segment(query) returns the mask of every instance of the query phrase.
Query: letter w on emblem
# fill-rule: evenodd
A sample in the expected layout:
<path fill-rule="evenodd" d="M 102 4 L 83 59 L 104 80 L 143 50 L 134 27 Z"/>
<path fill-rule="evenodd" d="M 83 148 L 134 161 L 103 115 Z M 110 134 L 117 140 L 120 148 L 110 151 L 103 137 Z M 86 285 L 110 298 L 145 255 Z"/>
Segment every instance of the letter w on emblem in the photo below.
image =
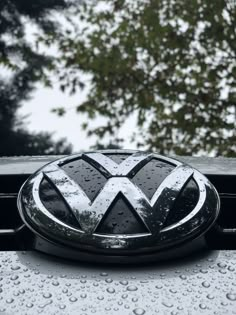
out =
<path fill-rule="evenodd" d="M 78 183 L 71 178 L 57 165 L 50 165 L 44 170 L 44 175 L 56 188 L 60 193 L 62 197 L 74 214 L 84 232 L 89 234 L 96 233 L 96 229 L 105 214 L 117 196 L 121 193 L 127 199 L 143 222 L 150 234 L 157 235 L 162 227 L 178 195 L 193 175 L 193 170 L 187 166 L 181 165 L 177 166 L 164 180 L 158 188 L 150 200 L 146 196 L 127 176 L 130 174 L 135 173 L 153 158 L 152 154 L 144 154 L 136 153 L 130 156 L 119 164 L 116 163 L 108 157 L 100 153 L 88 153 L 81 157 L 99 170 L 108 177 L 107 182 L 93 201 L 90 200 Z"/>

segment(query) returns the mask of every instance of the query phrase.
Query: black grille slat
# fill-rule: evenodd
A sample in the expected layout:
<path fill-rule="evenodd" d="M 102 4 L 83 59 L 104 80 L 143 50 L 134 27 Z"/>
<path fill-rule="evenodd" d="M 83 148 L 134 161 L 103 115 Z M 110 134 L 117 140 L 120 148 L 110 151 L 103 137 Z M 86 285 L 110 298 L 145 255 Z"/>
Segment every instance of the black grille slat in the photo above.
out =
<path fill-rule="evenodd" d="M 22 221 L 19 214 L 18 214 L 16 202 L 17 202 L 17 193 L 13 193 L 7 194 L 0 193 L 0 234 L 2 229 L 15 229 L 19 228 L 22 224 Z"/>
<path fill-rule="evenodd" d="M 26 248 L 25 245 L 28 242 L 25 242 L 24 231 L 25 227 L 21 219 L 17 209 L 17 198 L 18 192 L 21 186 L 27 178 L 29 176 L 25 175 L 23 176 L 19 175 L 13 176 L 15 175 L 6 176 L 8 175 L 0 176 L 0 250 L 4 251 L 9 250 L 21 250 Z"/>
<path fill-rule="evenodd" d="M 223 211 L 221 211 L 219 216 L 217 222 L 220 227 L 224 229 L 231 229 L 236 228 L 236 194 L 229 193 L 231 194 L 224 193 L 220 193 L 221 207 L 222 210 L 223 208 Z"/>

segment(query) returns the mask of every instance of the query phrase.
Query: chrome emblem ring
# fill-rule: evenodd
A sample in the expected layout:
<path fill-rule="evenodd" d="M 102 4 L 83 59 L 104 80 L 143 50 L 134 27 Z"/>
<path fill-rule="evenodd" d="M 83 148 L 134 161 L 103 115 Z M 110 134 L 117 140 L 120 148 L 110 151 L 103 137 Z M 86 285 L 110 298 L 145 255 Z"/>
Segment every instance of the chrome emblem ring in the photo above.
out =
<path fill-rule="evenodd" d="M 134 255 L 149 256 L 155 253 L 165 252 L 199 238 L 208 230 L 218 216 L 220 204 L 218 195 L 215 189 L 205 176 L 193 168 L 174 159 L 151 153 L 120 150 L 118 151 L 101 151 L 72 155 L 53 162 L 45 166 L 29 178 L 23 186 L 18 197 L 18 206 L 21 217 L 25 223 L 40 239 L 50 243 L 55 247 L 60 246 L 74 253 L 68 256 L 89 257 L 100 257 L 104 255 L 111 257 L 130 257 Z"/>

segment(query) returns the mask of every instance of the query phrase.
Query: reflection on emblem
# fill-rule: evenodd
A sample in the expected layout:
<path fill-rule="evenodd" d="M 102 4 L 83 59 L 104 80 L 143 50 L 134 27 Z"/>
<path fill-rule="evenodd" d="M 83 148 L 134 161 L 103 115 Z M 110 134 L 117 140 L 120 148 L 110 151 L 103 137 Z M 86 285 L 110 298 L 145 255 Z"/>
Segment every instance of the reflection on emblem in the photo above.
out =
<path fill-rule="evenodd" d="M 200 238 L 215 220 L 219 211 L 219 197 L 211 183 L 200 173 L 191 167 L 176 160 L 150 153 L 119 150 L 94 152 L 71 156 L 58 160 L 47 165 L 34 174 L 23 186 L 18 198 L 18 207 L 22 218 L 28 227 L 36 233 L 37 237 L 41 239 L 41 244 L 47 240 L 54 243 L 53 247 L 64 245 L 67 249 L 66 255 L 70 257 L 89 259 L 106 255 L 116 262 L 123 256 L 123 260 L 132 261 L 135 255 L 141 255 L 146 258 L 164 252 L 171 248 Z M 45 250 L 48 246 L 42 246 L 41 250 Z"/>

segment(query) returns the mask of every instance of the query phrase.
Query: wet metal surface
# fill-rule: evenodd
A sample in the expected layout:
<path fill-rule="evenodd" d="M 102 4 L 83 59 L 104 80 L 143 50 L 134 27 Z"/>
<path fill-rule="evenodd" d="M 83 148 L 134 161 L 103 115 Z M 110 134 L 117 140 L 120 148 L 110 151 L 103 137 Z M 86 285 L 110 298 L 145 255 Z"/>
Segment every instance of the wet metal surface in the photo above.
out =
<path fill-rule="evenodd" d="M 26 174 L 30 175 L 36 171 L 41 167 L 52 161 L 63 156 L 23 156 L 21 157 L 0 157 L 0 174 L 4 175 L 19 175 Z M 220 157 L 216 158 L 206 157 L 198 157 L 172 156 L 182 162 L 192 165 L 192 166 L 197 169 L 205 175 L 215 175 L 213 174 L 221 175 L 225 175 L 236 176 L 236 158 L 226 158 Z"/>
<path fill-rule="evenodd" d="M 225 314 L 236 315 L 236 251 L 214 251 L 195 256 L 188 260 L 183 259 L 172 262 L 154 265 L 132 266 L 114 266 L 83 264 L 58 259 L 34 252 L 0 252 L 0 314 L 10 315 L 15 314 L 46 314 L 50 315 L 57 314 L 74 314 L 125 315 L 184 314 L 188 315 L 209 314 L 221 315 Z"/>

